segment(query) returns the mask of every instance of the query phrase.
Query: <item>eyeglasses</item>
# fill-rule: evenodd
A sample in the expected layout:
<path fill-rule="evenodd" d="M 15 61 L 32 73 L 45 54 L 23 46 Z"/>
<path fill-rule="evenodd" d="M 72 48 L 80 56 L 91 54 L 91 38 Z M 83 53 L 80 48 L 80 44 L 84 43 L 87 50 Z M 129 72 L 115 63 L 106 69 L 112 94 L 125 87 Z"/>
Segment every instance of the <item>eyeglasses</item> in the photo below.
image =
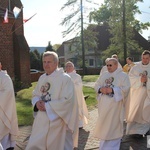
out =
<path fill-rule="evenodd" d="M 110 66 L 108 67 L 112 67 L 112 64 L 108 64 L 110 65 L 107 65 L 107 67 Z"/>

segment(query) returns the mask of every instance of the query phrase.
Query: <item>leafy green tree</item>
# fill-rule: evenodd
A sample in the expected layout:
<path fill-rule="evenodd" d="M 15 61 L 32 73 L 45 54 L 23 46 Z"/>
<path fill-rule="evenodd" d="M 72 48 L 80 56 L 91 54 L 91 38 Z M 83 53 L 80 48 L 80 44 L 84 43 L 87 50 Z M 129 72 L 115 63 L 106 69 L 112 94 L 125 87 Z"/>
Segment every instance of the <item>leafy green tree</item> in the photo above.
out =
<path fill-rule="evenodd" d="M 99 25 L 106 23 L 108 23 L 109 19 L 111 15 L 111 11 L 109 9 L 107 4 L 105 3 L 106 4 L 102 4 L 101 7 L 97 10 L 90 12 L 89 16 L 89 20 L 90 22 L 94 21 L 95 22 Z"/>
<path fill-rule="evenodd" d="M 87 23 L 88 13 L 86 13 L 90 11 L 89 8 L 85 7 L 81 2 L 83 1 L 87 3 L 93 4 L 94 7 L 94 5 L 94 4 L 97 5 L 91 0 L 67 0 L 67 2 L 62 6 L 61 11 L 65 11 L 66 10 L 70 12 L 70 13 L 66 15 L 66 17 L 62 20 L 61 24 L 62 26 L 66 26 L 68 28 L 64 31 L 63 32 L 63 37 L 67 36 L 68 35 L 73 33 L 74 35 L 75 33 L 75 37 L 77 37 L 81 35 L 81 25 L 82 27 L 81 23 L 83 19 L 83 22 L 84 29 L 88 26 Z M 83 13 L 83 18 L 82 17 L 81 13 L 82 15 Z M 94 8 L 93 6 L 93 10 Z"/>
<path fill-rule="evenodd" d="M 41 56 L 39 52 L 35 49 L 35 50 L 30 52 L 30 68 L 34 69 L 41 70 Z"/>
<path fill-rule="evenodd" d="M 36 49 L 32 52 L 34 52 L 38 60 L 39 59 L 41 58 L 41 56 L 37 49 Z"/>
<path fill-rule="evenodd" d="M 47 46 L 45 51 L 54 51 L 53 46 L 52 47 L 50 40 L 48 43 L 48 46 Z"/>
<path fill-rule="evenodd" d="M 93 24 L 91 24 L 87 27 L 88 28 L 84 30 L 84 36 L 85 48 L 85 52 L 87 55 L 91 55 L 92 52 L 92 55 L 96 58 L 94 59 L 95 61 L 95 66 L 98 67 L 100 62 L 100 58 L 99 57 L 101 53 L 101 52 L 98 48 L 98 38 L 97 25 Z"/>
<path fill-rule="evenodd" d="M 89 8 L 84 7 L 82 3 L 82 0 L 68 0 L 61 9 L 62 10 L 64 10 L 66 7 L 68 11 L 70 8 L 70 13 L 65 17 L 61 23 L 61 25 L 67 26 L 66 32 L 65 30 L 63 33 L 63 35 L 64 37 L 68 35 L 73 33 L 75 34 L 75 38 L 72 41 L 72 45 L 76 44 L 76 50 L 75 50 L 79 60 L 77 61 L 80 62 L 82 61 L 83 64 L 80 63 L 80 67 L 81 65 L 83 69 L 84 69 L 86 61 L 84 57 L 84 52 L 87 52 L 88 50 L 96 47 L 96 40 L 95 32 L 92 31 L 94 30 L 89 30 L 89 29 L 93 27 L 90 26 L 90 27 L 87 25 L 87 19 L 86 21 L 87 14 L 83 13 L 89 10 L 87 9 Z M 84 0 L 84 2 L 91 3 L 92 5 L 93 1 L 89 0 Z M 83 56 L 81 57 L 79 57 L 79 56 Z M 72 47 L 71 45 L 70 47 Z M 81 53 L 82 51 L 82 55 Z"/>
<path fill-rule="evenodd" d="M 95 22 L 100 25 L 105 23 L 109 25 L 110 30 L 109 31 L 112 36 L 110 40 L 111 43 L 109 47 L 106 51 L 103 52 L 103 55 L 106 59 L 106 57 L 110 57 L 110 55 L 114 53 L 118 54 L 120 58 L 125 60 L 124 56 L 125 48 L 127 52 L 127 55 L 131 55 L 131 53 L 137 52 L 141 50 L 143 50 L 142 49 L 134 39 L 134 35 L 135 31 L 140 32 L 143 30 L 141 29 L 148 29 L 148 26 L 150 26 L 150 23 L 142 23 L 136 19 L 135 18 L 135 14 L 140 13 L 141 13 L 139 9 L 136 4 L 138 3 L 136 2 L 143 2 L 143 0 L 105 0 L 105 3 L 96 11 L 90 13 L 90 20 Z"/>
<path fill-rule="evenodd" d="M 87 29 L 84 30 L 84 36 L 85 48 L 86 50 L 93 49 L 97 49 L 97 43 L 98 41 L 97 36 L 98 34 L 96 30 L 95 29 L 96 26 L 94 24 L 90 24 L 87 28 Z"/>
<path fill-rule="evenodd" d="M 60 44 L 54 44 L 53 47 L 54 50 L 57 51 L 57 49 L 62 45 Z"/>

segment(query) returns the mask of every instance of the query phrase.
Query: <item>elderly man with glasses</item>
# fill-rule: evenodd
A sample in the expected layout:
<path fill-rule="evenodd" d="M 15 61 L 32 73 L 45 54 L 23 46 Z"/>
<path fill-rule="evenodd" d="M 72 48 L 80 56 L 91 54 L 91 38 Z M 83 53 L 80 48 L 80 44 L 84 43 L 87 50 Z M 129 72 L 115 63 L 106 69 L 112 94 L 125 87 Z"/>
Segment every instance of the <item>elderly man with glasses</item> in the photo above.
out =
<path fill-rule="evenodd" d="M 114 58 L 110 58 L 106 64 L 108 71 L 109 72 L 105 72 L 101 75 L 100 75 L 95 84 L 95 90 L 97 94 L 98 106 L 98 112 L 99 114 L 97 123 L 94 132 L 94 137 L 99 138 L 100 142 L 99 150 L 119 150 L 120 146 L 121 139 L 123 135 L 123 130 L 124 110 L 124 104 L 129 91 L 130 85 L 129 78 L 127 74 L 123 72 L 121 68 L 118 68 L 118 60 Z"/>

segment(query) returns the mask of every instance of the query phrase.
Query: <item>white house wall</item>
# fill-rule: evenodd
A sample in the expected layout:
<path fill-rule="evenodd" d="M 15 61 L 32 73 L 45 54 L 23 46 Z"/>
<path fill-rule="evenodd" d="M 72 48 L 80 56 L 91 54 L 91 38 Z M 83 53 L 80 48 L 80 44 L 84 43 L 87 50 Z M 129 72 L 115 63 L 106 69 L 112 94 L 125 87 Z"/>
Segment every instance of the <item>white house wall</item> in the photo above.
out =
<path fill-rule="evenodd" d="M 72 45 L 70 50 L 70 43 L 66 43 L 68 44 L 64 44 L 64 49 L 65 61 L 66 61 L 71 58 L 74 58 L 76 54 L 75 49 L 77 48 L 73 45 Z"/>

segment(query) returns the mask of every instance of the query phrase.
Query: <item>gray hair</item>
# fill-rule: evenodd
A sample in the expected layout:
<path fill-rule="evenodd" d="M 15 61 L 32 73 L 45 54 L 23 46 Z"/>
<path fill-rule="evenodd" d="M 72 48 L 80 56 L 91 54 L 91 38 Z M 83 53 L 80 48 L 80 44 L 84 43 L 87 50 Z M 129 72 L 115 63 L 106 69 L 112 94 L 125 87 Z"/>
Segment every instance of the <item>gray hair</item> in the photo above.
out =
<path fill-rule="evenodd" d="M 113 64 L 118 64 L 118 60 L 115 58 L 111 58 L 106 62 L 113 61 L 115 63 Z"/>
<path fill-rule="evenodd" d="M 52 55 L 54 59 L 54 62 L 57 62 L 58 64 L 59 60 L 57 53 L 52 51 L 47 51 L 43 53 L 43 58 L 47 56 L 51 56 Z"/>
<path fill-rule="evenodd" d="M 106 58 L 105 61 L 106 64 L 108 62 L 110 58 Z"/>

